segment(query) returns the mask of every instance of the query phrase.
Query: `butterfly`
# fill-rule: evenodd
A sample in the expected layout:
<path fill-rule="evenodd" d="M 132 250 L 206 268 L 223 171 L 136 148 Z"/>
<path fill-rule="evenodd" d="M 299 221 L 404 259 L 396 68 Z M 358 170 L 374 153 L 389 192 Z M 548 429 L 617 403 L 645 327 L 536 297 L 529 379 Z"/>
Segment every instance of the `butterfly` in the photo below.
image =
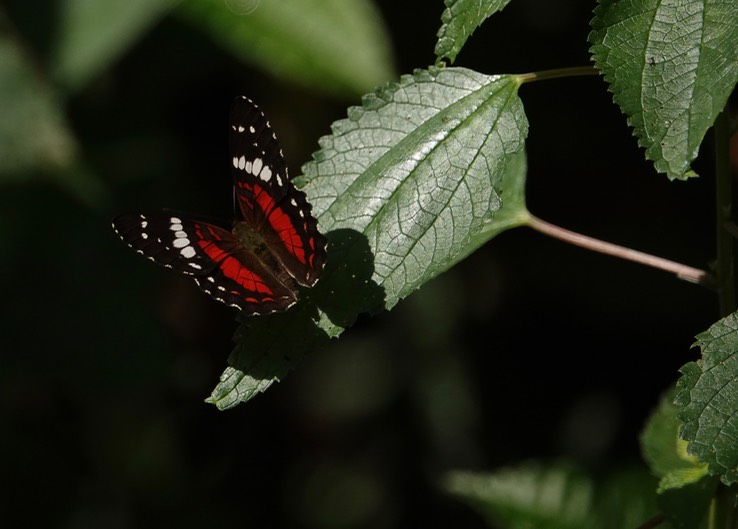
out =
<path fill-rule="evenodd" d="M 232 104 L 229 120 L 230 169 L 233 177 L 235 195 L 238 206 L 237 219 L 227 228 L 184 214 L 133 214 L 118 216 L 113 221 L 113 228 L 128 246 L 155 262 L 193 277 L 198 286 L 213 298 L 248 314 L 263 314 L 286 310 L 298 301 L 298 286 L 311 287 L 317 283 L 325 266 L 327 240 L 320 232 L 305 193 L 294 186 L 290 180 L 284 156 L 269 122 L 259 107 L 246 97 L 240 96 Z"/>

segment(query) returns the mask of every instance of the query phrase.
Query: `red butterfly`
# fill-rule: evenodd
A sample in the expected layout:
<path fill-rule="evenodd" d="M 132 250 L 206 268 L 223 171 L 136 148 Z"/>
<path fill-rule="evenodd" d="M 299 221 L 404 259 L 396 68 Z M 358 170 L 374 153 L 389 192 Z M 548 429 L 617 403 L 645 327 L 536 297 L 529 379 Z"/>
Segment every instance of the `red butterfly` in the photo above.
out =
<path fill-rule="evenodd" d="M 281 149 L 266 117 L 252 101 L 242 96 L 235 100 L 231 109 L 229 138 L 232 174 L 242 220 L 235 220 L 231 230 L 186 215 L 144 214 L 123 215 L 113 219 L 113 228 L 129 246 L 155 262 L 192 276 L 201 289 L 217 300 L 238 308 L 249 314 L 261 314 L 286 310 L 298 300 L 297 285 L 313 287 L 319 279 L 326 261 L 326 238 L 320 233 L 305 194 L 291 183 Z"/>

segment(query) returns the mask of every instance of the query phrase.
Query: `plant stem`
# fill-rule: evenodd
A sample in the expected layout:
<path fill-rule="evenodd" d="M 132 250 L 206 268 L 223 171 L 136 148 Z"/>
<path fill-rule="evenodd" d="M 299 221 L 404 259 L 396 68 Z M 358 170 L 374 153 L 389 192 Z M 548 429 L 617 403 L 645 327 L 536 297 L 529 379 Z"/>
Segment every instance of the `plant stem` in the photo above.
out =
<path fill-rule="evenodd" d="M 729 147 L 730 131 L 730 119 L 727 109 L 723 109 L 714 123 L 716 198 L 716 261 L 715 268 L 717 289 L 721 316 L 726 317 L 738 308 L 736 302 L 736 288 L 735 263 L 737 254 L 736 250 L 735 217 L 733 207 L 733 186 L 730 168 L 730 151 Z M 736 492 L 720 484 L 712 502 L 708 526 L 712 529 L 734 529 L 738 523 L 736 509 Z"/>
<path fill-rule="evenodd" d="M 593 66 L 581 66 L 577 67 L 560 68 L 529 73 L 519 75 L 518 77 L 521 82 L 526 82 L 578 76 L 594 76 L 599 75 L 600 72 Z"/>
<path fill-rule="evenodd" d="M 711 287 L 713 286 L 713 277 L 706 271 L 645 253 L 574 232 L 549 223 L 532 215 L 527 220 L 528 226 L 540 232 L 581 247 L 605 254 L 628 260 L 673 273 L 680 278 L 695 283 Z"/>
<path fill-rule="evenodd" d="M 736 513 L 734 508 L 736 501 L 736 494 L 734 490 L 721 484 L 718 488 L 711 502 L 708 514 L 707 526 L 711 529 L 736 529 Z"/>
<path fill-rule="evenodd" d="M 735 225 L 733 210 L 733 191 L 729 149 L 730 123 L 728 112 L 724 109 L 718 117 L 714 125 L 715 147 L 716 208 L 717 215 L 716 252 L 716 263 L 715 270 L 717 278 L 717 289 L 719 297 L 720 311 L 722 316 L 727 316 L 736 310 L 736 288 L 734 264 L 735 260 L 735 234 L 731 232 L 730 227 Z"/>

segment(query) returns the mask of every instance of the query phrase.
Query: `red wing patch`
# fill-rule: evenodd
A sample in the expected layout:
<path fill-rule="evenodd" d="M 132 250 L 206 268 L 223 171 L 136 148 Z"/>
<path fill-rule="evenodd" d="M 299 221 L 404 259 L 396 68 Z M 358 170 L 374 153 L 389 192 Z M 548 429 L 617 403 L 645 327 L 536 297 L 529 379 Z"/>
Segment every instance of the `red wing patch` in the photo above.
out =
<path fill-rule="evenodd" d="M 270 125 L 256 105 L 244 96 L 233 102 L 230 120 L 230 144 L 234 187 L 243 219 L 235 221 L 231 230 L 184 215 L 123 215 L 113 220 L 113 228 L 128 245 L 154 262 L 192 276 L 201 289 L 215 299 L 250 314 L 263 314 L 287 309 L 299 299 L 297 285 L 311 287 L 318 281 L 326 262 L 326 239 L 319 231 L 305 194 L 290 182 L 285 161 Z"/>

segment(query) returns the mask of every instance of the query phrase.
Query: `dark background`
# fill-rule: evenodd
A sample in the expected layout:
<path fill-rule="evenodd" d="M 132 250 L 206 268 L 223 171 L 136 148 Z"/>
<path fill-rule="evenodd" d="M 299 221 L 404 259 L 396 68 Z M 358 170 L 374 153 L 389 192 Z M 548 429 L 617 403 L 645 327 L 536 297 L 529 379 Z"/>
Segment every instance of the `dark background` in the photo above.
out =
<path fill-rule="evenodd" d="M 0 525 L 7 527 L 361 527 L 486 526 L 475 513 L 442 492 L 438 483 L 449 469 L 493 470 L 535 458 L 546 461 L 568 458 L 596 471 L 639 462 L 638 434 L 660 394 L 677 379 L 679 366 L 697 357 L 693 339 L 719 317 L 715 294 L 662 273 L 569 246 L 523 228 L 504 233 L 387 313 L 361 320 L 323 351 L 308 358 L 290 376 L 250 402 L 225 413 L 203 403 L 227 362 L 236 312 L 206 298 L 191 281 L 155 267 L 126 248 L 110 229 L 110 218 L 121 212 L 169 207 L 227 218 L 231 209 L 225 124 L 231 99 L 246 93 L 266 110 L 282 142 L 293 175 L 317 148 L 317 139 L 358 100 L 339 101 L 278 81 L 237 61 L 177 18 L 167 16 L 107 72 L 68 102 L 68 114 L 89 168 L 102 177 L 112 200 L 90 207 L 44 179 L 3 187 L 0 194 L 2 286 L 0 377 L 0 483 Z M 600 77 L 586 77 L 527 84 L 520 91 L 530 121 L 528 207 L 538 217 L 580 232 L 699 267 L 707 267 L 714 254 L 713 187 L 709 177 L 674 183 L 652 171 Z M 517 73 L 589 64 L 587 37 L 593 2 L 517 0 L 477 31 L 455 63 L 487 73 Z M 400 74 L 431 64 L 442 3 L 377 1 L 390 31 Z M 48 12 L 39 14 L 38 27 L 15 19 L 42 54 Z M 709 138 L 694 168 L 709 176 Z"/>

